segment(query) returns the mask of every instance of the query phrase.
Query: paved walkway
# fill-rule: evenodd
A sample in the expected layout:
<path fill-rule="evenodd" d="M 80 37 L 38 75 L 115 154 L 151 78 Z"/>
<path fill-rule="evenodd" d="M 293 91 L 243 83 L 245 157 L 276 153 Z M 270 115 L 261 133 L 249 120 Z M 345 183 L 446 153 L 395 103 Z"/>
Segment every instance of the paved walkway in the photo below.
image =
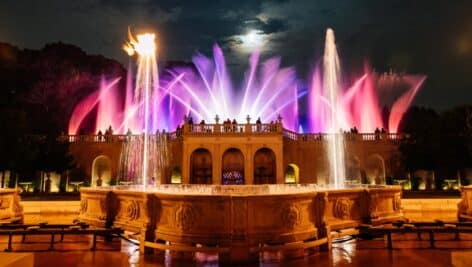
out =
<path fill-rule="evenodd" d="M 255 263 L 247 266 L 333 266 L 337 267 L 346 266 L 356 266 L 415 267 L 430 266 L 472 267 L 472 235 L 461 235 L 461 241 L 450 241 L 455 237 L 451 234 L 443 234 L 437 238 L 443 240 L 436 243 L 438 249 L 429 249 L 428 235 L 424 235 L 424 241 L 418 241 L 416 234 L 408 234 L 404 235 L 394 235 L 394 250 L 385 249 L 385 241 L 381 239 L 371 240 L 352 240 L 335 244 L 331 252 L 319 252 L 301 259 L 281 262 L 276 254 L 264 254 L 262 264 Z M 13 250 L 17 252 L 29 252 L 33 251 L 35 266 L 41 267 L 62 266 L 108 266 L 112 267 L 135 266 L 218 266 L 216 255 L 197 255 L 195 262 L 177 262 L 169 253 L 165 257 L 157 255 L 140 255 L 137 246 L 118 239 L 108 243 L 99 238 L 97 245 L 97 251 L 90 251 L 90 237 L 84 236 L 66 236 L 63 243 L 56 242 L 54 251 L 47 251 L 49 244 L 49 236 L 28 236 L 25 243 L 21 243 L 21 236 L 14 237 Z M 51 223 L 57 222 L 70 223 L 73 218 L 59 215 L 42 218 Z M 7 247 L 7 236 L 0 236 L 0 251 Z M 24 221 L 30 223 L 36 223 L 35 218 L 31 217 Z"/>
<path fill-rule="evenodd" d="M 411 267 L 430 266 L 448 266 L 461 267 L 472 266 L 472 236 L 466 236 L 467 240 L 456 242 L 448 241 L 438 242 L 438 247 L 450 247 L 446 249 L 427 249 L 428 241 L 414 241 L 415 235 L 395 237 L 397 248 L 390 251 L 384 248 L 384 240 L 353 240 L 336 244 L 331 253 L 325 252 L 317 252 L 313 255 L 301 259 L 288 261 L 280 261 L 276 254 L 265 254 L 262 264 L 252 264 L 248 266 L 337 266 L 399 266 Z M 127 242 L 118 240 L 107 243 L 100 240 L 97 244 L 97 251 L 93 252 L 89 250 L 90 246 L 88 237 L 80 236 L 66 236 L 64 242 L 55 244 L 56 251 L 47 251 L 50 239 L 46 236 L 28 236 L 25 243 L 21 243 L 20 237 L 15 237 L 13 248 L 16 252 L 34 251 L 35 265 L 39 267 L 62 266 L 110 266 L 114 267 L 125 266 L 217 266 L 216 256 L 208 255 L 197 255 L 197 262 L 180 262 L 173 259 L 169 253 L 165 257 L 157 255 L 140 255 L 137 247 Z M 1 237 L 0 242 L 0 249 L 6 247 L 7 238 Z M 441 237 L 446 240 L 449 236 Z"/>

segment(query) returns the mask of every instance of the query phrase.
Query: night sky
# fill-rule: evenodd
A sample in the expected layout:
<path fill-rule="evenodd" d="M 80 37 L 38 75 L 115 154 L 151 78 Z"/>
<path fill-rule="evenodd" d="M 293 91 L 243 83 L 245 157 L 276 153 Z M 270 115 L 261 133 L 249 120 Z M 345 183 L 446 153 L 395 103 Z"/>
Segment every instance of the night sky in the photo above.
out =
<path fill-rule="evenodd" d="M 429 1 L 417 0 L 392 0 L 388 1 L 368 0 L 277 0 L 269 1 L 241 0 L 236 1 L 114 0 L 84 0 L 76 1 L 54 0 L 0 0 L 0 42 L 8 42 L 23 48 L 39 49 L 47 43 L 61 41 L 79 46 L 90 54 L 101 54 L 125 63 L 128 59 L 121 47 L 127 37 L 128 26 L 136 33 L 147 29 L 158 32 L 160 61 L 177 60 L 190 61 L 193 54 L 197 52 L 209 54 L 212 46 L 216 41 L 224 48 L 233 77 L 237 77 L 247 66 L 248 54 L 257 43 L 264 57 L 280 55 L 284 66 L 295 66 L 300 79 L 307 80 L 311 68 L 317 63 L 323 51 L 325 30 L 328 26 L 334 29 L 344 72 L 355 73 L 360 71 L 365 59 L 380 73 L 392 69 L 399 72 L 427 74 L 428 80 L 415 100 L 415 104 L 442 109 L 462 104 L 472 104 L 472 1 L 436 0 Z"/>

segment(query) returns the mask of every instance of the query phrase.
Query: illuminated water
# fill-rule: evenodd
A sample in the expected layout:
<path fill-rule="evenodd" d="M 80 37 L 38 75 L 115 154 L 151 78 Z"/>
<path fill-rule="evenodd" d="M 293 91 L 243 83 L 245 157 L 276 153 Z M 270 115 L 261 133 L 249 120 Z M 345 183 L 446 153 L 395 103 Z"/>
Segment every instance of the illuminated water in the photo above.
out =
<path fill-rule="evenodd" d="M 336 47 L 334 33 L 332 29 L 328 29 L 326 33 L 325 49 L 324 54 L 324 89 L 329 106 L 327 119 L 328 133 L 331 133 L 328 142 L 328 154 L 330 170 L 330 182 L 336 186 L 342 185 L 345 181 L 344 148 L 344 138 L 340 131 L 342 125 L 339 121 L 340 117 L 338 112 L 341 111 L 340 105 L 339 92 L 339 83 L 340 67 L 338 55 Z"/>
<path fill-rule="evenodd" d="M 69 123 L 69 134 L 76 134 L 85 127 L 95 133 L 111 127 L 114 134 L 142 134 L 142 138 L 133 138 L 133 143 L 125 143 L 120 161 L 125 165 L 120 167 L 119 178 L 123 181 L 138 180 L 147 186 L 147 180 L 158 181 L 167 165 L 162 158 L 168 156 L 167 151 L 162 151 L 162 136 L 151 142 L 148 134 L 153 134 L 160 130 L 173 131 L 183 123 L 184 116 L 192 117 L 194 122 L 199 123 L 202 119 L 207 123 L 214 123 L 217 116 L 222 120 L 235 119 L 240 123 L 245 123 L 248 118 L 253 124 L 259 117 L 264 124 L 276 120 L 280 114 L 284 129 L 300 132 L 329 133 L 327 152 L 330 164 L 330 183 L 340 186 L 345 178 L 343 136 L 339 132 L 355 127 L 361 132 L 372 132 L 377 128 L 383 128 L 389 132 L 396 132 L 402 117 L 411 103 L 424 80 L 425 76 L 399 75 L 395 74 L 379 75 L 367 68 L 362 76 L 355 80 L 350 87 L 346 86 L 341 71 L 333 31 L 328 29 L 326 35 L 325 49 L 322 68 L 318 66 L 313 70 L 310 84 L 307 86 L 297 78 L 294 68 L 281 66 L 281 59 L 277 56 L 261 62 L 260 54 L 256 49 L 249 58 L 249 67 L 241 83 L 233 83 L 229 74 L 222 49 L 215 43 L 212 58 L 199 54 L 195 55 L 192 60 L 193 65 L 185 65 L 168 68 L 159 75 L 156 48 L 153 34 L 138 35 L 138 40 L 131 39 L 125 50 L 131 55 L 135 53 L 138 55 L 136 75 L 134 77 L 132 63 L 128 69 L 124 93 L 120 88 L 120 77 L 109 81 L 103 80 L 96 92 L 85 98 L 75 107 Z M 391 107 L 387 120 L 383 120 L 380 95 L 394 93 L 395 98 L 386 104 Z M 89 116 L 94 116 L 95 125 L 90 126 Z M 402 89 L 392 93 L 397 87 Z"/>
<path fill-rule="evenodd" d="M 181 125 L 184 115 L 191 115 L 196 123 L 203 119 L 207 123 L 214 123 L 216 114 L 222 120 L 235 118 L 240 123 L 245 123 L 248 115 L 253 123 L 258 118 L 267 123 L 277 118 L 279 114 L 282 115 L 284 128 L 299 132 L 329 132 L 332 126 L 329 122 L 330 110 L 336 106 L 337 125 L 344 130 L 356 127 L 361 132 L 372 132 L 378 127 L 393 133 L 397 132 L 402 117 L 424 81 L 425 76 L 390 73 L 379 75 L 366 67 L 362 75 L 350 82 L 342 78 L 341 72 L 336 74 L 337 86 L 331 91 L 337 100 L 333 107 L 325 85 L 331 84 L 325 74 L 333 72 L 324 70 L 325 66 L 316 66 L 311 75 L 309 83 L 303 82 L 292 67 L 282 67 L 282 61 L 278 56 L 262 61 L 257 50 L 249 58 L 249 67 L 242 81 L 235 83 L 231 80 L 222 49 L 218 45 L 214 45 L 212 58 L 199 54 L 195 55 L 192 60 L 193 66 L 183 66 L 164 69 L 158 78 L 157 66 L 152 63 L 151 80 L 152 90 L 149 96 L 149 109 L 143 109 L 144 102 L 137 100 L 142 95 L 133 93 L 142 83 L 143 64 L 138 64 L 137 74 L 135 79 L 131 63 L 126 78 L 126 87 L 123 91 L 118 82 L 120 78 L 102 82 L 98 90 L 81 101 L 75 108 L 69 123 L 68 134 L 77 134 L 82 127 L 94 133 L 112 126 L 114 133 L 124 134 L 129 130 L 134 133 L 141 133 L 143 129 L 142 110 L 148 110 L 147 132 L 152 133 L 159 129 L 174 131 L 177 125 Z M 390 114 L 385 122 L 382 118 L 382 105 L 390 106 Z M 389 102 L 383 104 L 380 97 L 386 95 L 395 95 Z M 95 117 L 95 125 L 87 125 L 87 116 Z"/>

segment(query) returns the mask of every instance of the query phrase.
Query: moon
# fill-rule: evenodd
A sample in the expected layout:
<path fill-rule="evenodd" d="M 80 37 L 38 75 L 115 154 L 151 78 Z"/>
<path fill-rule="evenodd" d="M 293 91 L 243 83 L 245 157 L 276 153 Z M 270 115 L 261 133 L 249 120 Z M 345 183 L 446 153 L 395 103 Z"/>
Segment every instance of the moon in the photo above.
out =
<path fill-rule="evenodd" d="M 264 45 L 265 41 L 264 35 L 262 31 L 258 30 L 250 30 L 244 35 L 240 36 L 242 48 L 251 50 L 254 49 L 262 47 Z"/>

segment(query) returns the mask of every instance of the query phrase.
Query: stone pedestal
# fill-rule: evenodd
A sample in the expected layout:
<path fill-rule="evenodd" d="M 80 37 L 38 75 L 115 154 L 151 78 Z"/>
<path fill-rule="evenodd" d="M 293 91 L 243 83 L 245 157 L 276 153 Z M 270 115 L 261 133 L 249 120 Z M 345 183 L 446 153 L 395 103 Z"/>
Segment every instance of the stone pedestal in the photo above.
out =
<path fill-rule="evenodd" d="M 18 222 L 23 223 L 23 208 L 20 203 L 20 198 L 19 193 L 17 189 L 0 189 L 0 223 L 11 223 Z"/>

